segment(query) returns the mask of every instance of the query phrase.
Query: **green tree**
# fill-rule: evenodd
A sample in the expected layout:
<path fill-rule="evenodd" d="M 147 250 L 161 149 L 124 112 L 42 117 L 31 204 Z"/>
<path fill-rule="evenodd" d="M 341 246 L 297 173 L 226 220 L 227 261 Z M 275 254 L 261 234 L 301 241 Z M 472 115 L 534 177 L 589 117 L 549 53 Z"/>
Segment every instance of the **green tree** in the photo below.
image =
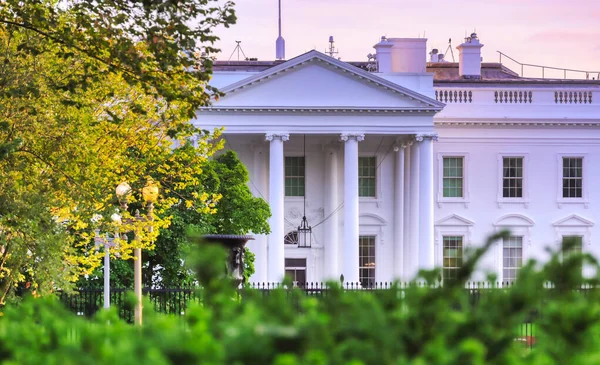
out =
<path fill-rule="evenodd" d="M 0 172 L 3 177 L 0 181 L 0 306 L 13 288 L 21 284 L 36 294 L 69 287 L 69 283 L 99 267 L 101 254 L 95 251 L 92 242 L 93 230 L 115 231 L 109 218 L 115 211 L 114 186 L 127 180 L 134 190 L 129 197 L 130 211 L 120 213 L 127 219 L 135 209 L 142 208 L 139 190 L 151 179 L 162 188 L 154 213 L 153 232 L 149 232 L 147 223 L 127 224 L 125 230 L 138 229 L 140 239 L 120 242 L 119 255 L 127 260 L 133 247 L 152 249 L 157 234 L 170 223 L 169 208 L 180 203 L 202 215 L 214 213 L 219 195 L 201 189 L 202 166 L 221 145 L 217 140 L 220 133 L 198 130 L 189 123 L 189 118 L 200 106 L 209 104 L 211 88 L 207 84 L 211 71 L 210 55 L 216 50 L 211 45 L 217 39 L 211 30 L 220 25 L 230 25 L 235 19 L 230 1 L 220 4 L 211 0 L 193 0 L 173 2 L 139 2 L 104 0 L 63 1 L 45 0 L 20 1 L 6 0 L 0 7 Z M 189 148 L 185 141 L 195 134 L 200 135 L 198 148 Z"/>
<path fill-rule="evenodd" d="M 143 252 L 144 257 L 143 280 L 145 286 L 162 287 L 177 287 L 194 283 L 195 279 L 193 273 L 186 269 L 184 263 L 185 258 L 194 245 L 188 238 L 190 231 L 201 233 L 224 234 L 269 234 L 268 218 L 270 214 L 269 205 L 262 198 L 254 197 L 248 187 L 249 177 L 247 170 L 234 151 L 227 151 L 213 159 L 206 161 L 202 168 L 202 175 L 198 177 L 201 181 L 201 190 L 214 192 L 221 197 L 217 205 L 215 214 L 205 214 L 181 201 L 171 206 L 165 213 L 171 217 L 169 227 L 162 229 L 156 240 L 154 250 Z M 111 264 L 111 282 L 112 286 L 132 287 L 133 277 L 130 261 Z M 254 272 L 254 254 L 247 249 L 245 255 L 245 266 L 244 275 L 246 279 Z M 86 280 L 81 280 L 80 285 L 102 285 L 102 270 L 100 266 L 95 273 Z M 193 186 L 182 192 L 183 195 L 191 195 L 199 187 Z"/>

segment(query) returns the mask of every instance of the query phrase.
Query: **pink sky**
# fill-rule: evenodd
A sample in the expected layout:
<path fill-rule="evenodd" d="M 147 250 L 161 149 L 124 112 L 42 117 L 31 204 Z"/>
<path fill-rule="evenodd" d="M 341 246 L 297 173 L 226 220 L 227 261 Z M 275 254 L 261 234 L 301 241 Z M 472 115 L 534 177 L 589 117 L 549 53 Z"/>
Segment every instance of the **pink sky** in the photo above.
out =
<path fill-rule="evenodd" d="M 333 35 L 340 52 L 338 56 L 347 61 L 365 61 L 367 54 L 375 51 L 372 47 L 383 34 L 389 37 L 417 37 L 424 34 L 428 41 L 428 49 L 437 48 L 444 52 L 451 37 L 456 58 L 456 46 L 462 42 L 466 32 L 471 33 L 475 28 L 484 46 L 482 50 L 484 62 L 498 62 L 497 49 L 521 62 L 594 71 L 600 71 L 600 0 L 282 0 L 283 36 L 286 41 L 286 58 L 291 58 L 312 49 L 324 51 L 328 44 L 328 36 Z M 227 60 L 235 47 L 235 40 L 241 40 L 243 49 L 248 57 L 256 57 L 260 60 L 273 60 L 275 55 L 275 40 L 277 36 L 277 0 L 236 0 L 238 23 L 230 28 L 217 30 L 221 40 L 217 45 L 223 50 L 218 59 Z"/>

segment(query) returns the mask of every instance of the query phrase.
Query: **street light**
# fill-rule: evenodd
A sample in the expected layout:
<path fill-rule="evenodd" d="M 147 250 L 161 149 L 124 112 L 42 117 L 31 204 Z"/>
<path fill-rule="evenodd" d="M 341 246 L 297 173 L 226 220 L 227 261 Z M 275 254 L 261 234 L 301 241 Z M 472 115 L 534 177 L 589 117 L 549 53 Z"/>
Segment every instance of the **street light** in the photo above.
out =
<path fill-rule="evenodd" d="M 136 302 L 134 314 L 134 321 L 136 325 L 142 325 L 142 255 L 141 248 L 134 248 L 134 292 L 136 296 Z M 144 201 L 147 205 L 147 213 L 146 217 L 141 217 L 137 209 L 133 218 L 126 220 L 125 224 L 134 221 L 153 221 L 152 213 L 154 208 L 154 202 L 158 199 L 159 190 L 152 180 L 148 180 L 146 186 L 142 190 L 142 196 Z M 132 190 L 130 185 L 126 182 L 122 182 L 116 187 L 115 191 L 122 210 L 128 210 L 127 198 Z M 135 230 L 135 241 L 139 240 L 137 230 Z M 154 228 L 150 226 L 149 230 L 151 233 Z"/>
<path fill-rule="evenodd" d="M 103 246 L 105 256 L 104 257 L 104 308 L 109 310 L 110 306 L 110 248 L 115 246 L 115 238 L 118 237 L 118 233 L 116 231 L 112 239 L 107 232 L 104 237 L 100 236 L 100 230 L 96 228 L 95 232 L 95 236 L 94 241 L 97 250 L 101 246 Z M 111 218 L 115 224 L 121 224 L 121 216 L 115 212 L 111 217 Z M 127 239 L 126 235 L 123 233 L 122 239 Z"/>

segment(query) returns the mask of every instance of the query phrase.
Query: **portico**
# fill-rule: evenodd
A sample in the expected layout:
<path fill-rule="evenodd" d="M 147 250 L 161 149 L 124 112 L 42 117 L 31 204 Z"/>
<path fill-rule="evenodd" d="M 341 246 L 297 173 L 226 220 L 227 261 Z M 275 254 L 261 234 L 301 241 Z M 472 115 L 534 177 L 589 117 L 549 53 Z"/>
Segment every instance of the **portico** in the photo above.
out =
<path fill-rule="evenodd" d="M 251 172 L 252 188 L 258 196 L 268 199 L 272 213 L 270 220 L 271 233 L 266 237 L 259 237 L 251 248 L 257 253 L 255 281 L 279 282 L 286 273 L 286 259 L 305 260 L 306 269 L 307 281 L 338 280 L 342 274 L 346 283 L 357 283 L 364 280 L 367 271 L 379 281 L 407 278 L 421 268 L 432 268 L 434 263 L 433 212 L 433 143 L 437 138 L 433 128 L 433 117 L 444 105 L 427 96 L 317 52 L 312 51 L 222 89 L 227 95 L 208 108 L 202 109 L 194 122 L 205 128 L 224 126 L 229 148 L 236 150 Z M 302 180 L 307 203 L 307 218 L 313 227 L 314 243 L 312 248 L 300 248 L 284 243 L 286 235 L 295 230 L 299 222 L 298 211 L 302 204 L 298 196 L 286 196 L 286 157 L 302 157 L 299 141 L 306 134 L 307 154 L 303 163 Z M 431 79 L 429 74 L 409 76 L 423 78 L 422 84 Z M 374 176 L 364 176 L 366 170 Z"/>

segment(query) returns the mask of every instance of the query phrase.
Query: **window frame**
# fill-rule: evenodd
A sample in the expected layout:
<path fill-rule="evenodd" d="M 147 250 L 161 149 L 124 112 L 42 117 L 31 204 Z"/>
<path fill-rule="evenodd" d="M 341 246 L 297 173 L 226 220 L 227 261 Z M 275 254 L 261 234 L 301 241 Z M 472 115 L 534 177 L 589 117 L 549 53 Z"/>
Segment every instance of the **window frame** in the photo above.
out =
<path fill-rule="evenodd" d="M 438 164 L 437 189 L 437 202 L 440 209 L 444 203 L 462 203 L 467 209 L 470 202 L 469 175 L 469 153 L 463 152 L 439 152 L 437 155 Z M 443 164 L 444 158 L 451 158 L 454 157 L 459 157 L 463 158 L 463 197 L 443 197 L 443 169 L 444 168 Z"/>
<path fill-rule="evenodd" d="M 592 241 L 592 228 L 595 226 L 593 222 L 576 214 L 572 214 L 553 223 L 555 238 L 555 250 L 558 252 L 562 251 L 562 243 L 564 237 L 573 236 L 582 236 L 582 252 L 595 254 L 591 241 Z M 583 270 L 584 277 L 593 277 L 595 274 L 595 269 L 588 265 L 584 265 Z"/>
<path fill-rule="evenodd" d="M 525 208 L 529 208 L 530 201 L 529 188 L 529 153 L 511 152 L 502 152 L 497 155 L 498 164 L 497 169 L 498 176 L 497 183 L 498 184 L 497 191 L 497 204 L 500 209 L 505 204 L 522 204 Z M 503 183 L 504 179 L 503 172 L 504 163 L 503 165 L 504 158 L 515 158 L 520 156 L 523 160 L 523 174 L 522 179 L 523 183 L 522 190 L 522 197 L 503 197 Z"/>
<path fill-rule="evenodd" d="M 455 234 L 449 233 L 451 234 L 443 234 L 441 238 L 441 263 L 440 267 L 442 271 L 441 278 L 442 286 L 445 280 L 444 276 L 444 272 L 445 268 L 444 263 L 445 256 L 444 255 L 444 242 L 446 237 L 459 237 L 461 240 L 461 266 L 456 267 L 454 270 L 458 271 L 464 264 L 465 260 L 465 252 L 467 246 L 465 242 L 466 240 L 464 235 L 459 234 Z"/>
<path fill-rule="evenodd" d="M 308 155 L 304 156 L 301 152 L 299 153 L 286 153 L 284 156 L 284 173 L 283 177 L 284 181 L 284 199 L 290 201 L 303 201 L 304 196 L 288 196 L 285 191 L 286 189 L 285 183 L 286 177 L 285 165 L 285 161 L 287 157 L 293 157 L 297 158 L 300 157 L 304 157 L 304 194 L 308 200 L 308 188 L 307 190 L 308 172 L 307 163 L 308 159 Z"/>
<path fill-rule="evenodd" d="M 378 208 L 381 202 L 382 190 L 381 186 L 382 176 L 382 157 L 380 153 L 375 154 L 367 152 L 359 152 L 359 158 L 364 157 L 375 157 L 376 166 L 375 177 L 375 196 L 359 196 L 359 202 L 373 202 L 377 204 Z M 359 172 L 359 180 L 360 178 L 360 170 Z M 360 181 L 358 184 L 360 189 Z"/>
<path fill-rule="evenodd" d="M 531 251 L 531 231 L 535 223 L 531 218 L 522 214 L 513 213 L 501 216 L 494 224 L 495 230 L 497 232 L 504 230 L 510 231 L 511 236 L 518 236 L 522 237 L 522 261 L 525 262 L 530 259 Z M 501 281 L 504 281 L 503 272 L 503 240 L 498 240 L 495 244 L 495 252 L 497 276 Z"/>
<path fill-rule="evenodd" d="M 504 245 L 507 241 L 503 239 L 501 243 L 501 249 L 500 247 L 501 252 L 500 263 L 500 274 L 499 278 L 501 278 L 500 282 L 504 283 L 506 282 L 511 283 L 515 281 L 516 277 L 513 279 L 507 279 L 504 275 L 504 271 L 506 267 L 504 265 Z M 517 270 L 517 271 L 522 268 L 525 261 L 525 249 L 526 237 L 521 234 L 513 234 L 511 231 L 511 235 L 507 238 L 521 238 L 521 266 Z M 512 267 L 508 269 L 513 269 Z"/>
<path fill-rule="evenodd" d="M 589 158 L 587 153 L 557 153 L 557 184 L 556 188 L 557 204 L 560 209 L 563 204 L 579 204 L 584 205 L 584 208 L 589 208 L 589 191 L 588 187 L 589 181 L 588 173 L 589 169 L 588 163 Z M 563 197 L 563 158 L 582 158 L 582 198 L 567 198 Z"/>
<path fill-rule="evenodd" d="M 360 240 L 363 238 L 371 238 L 373 241 L 373 247 L 374 251 L 373 258 L 375 265 L 372 269 L 373 273 L 373 288 L 377 283 L 377 252 L 379 251 L 377 248 L 378 239 L 376 234 L 367 233 L 369 234 L 359 234 L 359 243 L 358 247 L 359 251 L 358 255 L 359 259 L 359 281 L 362 287 L 362 282 L 360 274 L 361 269 L 371 270 L 371 268 L 361 266 L 360 263 L 361 254 L 360 251 Z"/>
<path fill-rule="evenodd" d="M 358 160 L 359 168 L 359 174 L 358 178 L 359 180 L 358 184 L 359 190 L 359 198 L 366 199 L 377 199 L 379 195 L 380 188 L 379 187 L 379 181 L 380 179 L 378 175 L 378 171 L 380 170 L 378 164 L 379 164 L 379 160 L 377 155 L 373 156 L 372 154 L 364 154 L 366 155 L 359 154 L 359 162 Z M 374 159 L 375 163 L 375 170 L 374 177 L 373 177 L 375 181 L 375 194 L 372 196 L 360 196 L 360 177 L 361 179 L 360 170 L 360 159 L 363 158 L 369 158 Z"/>

